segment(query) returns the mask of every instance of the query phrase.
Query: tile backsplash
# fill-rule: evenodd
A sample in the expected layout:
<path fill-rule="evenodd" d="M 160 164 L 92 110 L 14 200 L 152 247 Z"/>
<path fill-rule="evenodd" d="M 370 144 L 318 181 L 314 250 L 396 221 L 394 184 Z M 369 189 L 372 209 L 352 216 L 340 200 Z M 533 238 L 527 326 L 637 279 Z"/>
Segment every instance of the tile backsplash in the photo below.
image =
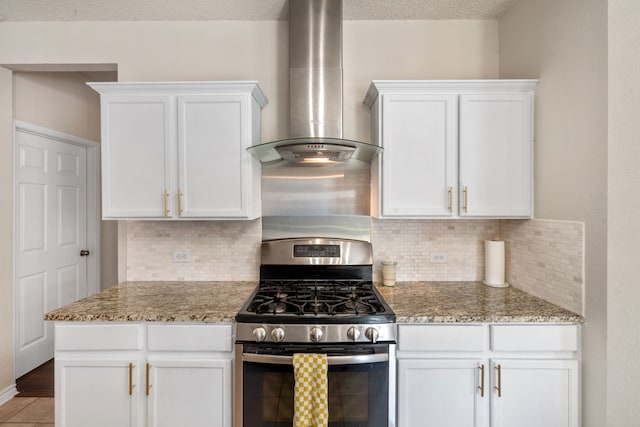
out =
<path fill-rule="evenodd" d="M 579 222 L 540 220 L 523 221 L 503 220 L 501 224 L 501 238 L 505 240 L 506 252 L 506 276 L 511 285 L 576 313 L 583 314 L 584 300 L 584 223 Z"/>
<path fill-rule="evenodd" d="M 402 281 L 481 281 L 484 276 L 484 239 L 500 239 L 506 241 L 506 276 L 511 285 L 582 315 L 584 288 L 584 224 L 576 222 L 541 220 L 385 220 L 372 219 L 371 234 L 375 260 L 374 279 L 380 278 L 380 262 L 387 259 L 397 261 L 397 279 Z M 127 221 L 126 246 L 126 274 L 129 281 L 179 280 L 195 281 L 206 280 L 257 280 L 259 276 L 259 254 L 261 238 L 261 220 L 251 221 Z M 172 256 L 175 249 L 187 250 L 192 260 L 188 263 L 173 263 Z M 447 262 L 439 264 L 430 262 L 431 253 L 447 253 Z"/>
<path fill-rule="evenodd" d="M 261 220 L 249 221 L 130 221 L 126 222 L 127 232 L 127 281 L 159 281 L 166 280 L 189 281 L 226 280 L 250 281 L 259 279 L 259 254 L 261 239 Z M 188 251 L 190 258 L 190 263 L 172 263 L 173 253 L 176 249 Z"/>
<path fill-rule="evenodd" d="M 372 242 L 376 264 L 374 271 L 374 280 L 380 279 L 380 262 L 384 260 L 392 260 L 397 262 L 396 276 L 398 281 L 477 281 L 482 279 L 484 270 L 484 239 L 499 238 L 499 220 L 393 220 L 389 219 L 379 220 L 374 219 L 372 223 Z M 447 253 L 447 263 L 435 264 L 430 263 L 431 253 Z"/>

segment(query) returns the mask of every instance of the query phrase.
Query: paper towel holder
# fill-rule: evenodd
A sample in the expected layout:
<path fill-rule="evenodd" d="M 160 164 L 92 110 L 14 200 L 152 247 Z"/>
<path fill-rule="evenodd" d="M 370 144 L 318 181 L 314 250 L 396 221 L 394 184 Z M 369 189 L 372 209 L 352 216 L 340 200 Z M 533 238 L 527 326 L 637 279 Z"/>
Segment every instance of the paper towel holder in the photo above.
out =
<path fill-rule="evenodd" d="M 485 250 L 485 276 L 482 283 L 488 286 L 498 288 L 505 288 L 509 286 L 509 284 L 505 279 L 506 272 L 505 247 L 505 242 L 497 239 L 490 240 L 485 240 L 484 244 Z"/>

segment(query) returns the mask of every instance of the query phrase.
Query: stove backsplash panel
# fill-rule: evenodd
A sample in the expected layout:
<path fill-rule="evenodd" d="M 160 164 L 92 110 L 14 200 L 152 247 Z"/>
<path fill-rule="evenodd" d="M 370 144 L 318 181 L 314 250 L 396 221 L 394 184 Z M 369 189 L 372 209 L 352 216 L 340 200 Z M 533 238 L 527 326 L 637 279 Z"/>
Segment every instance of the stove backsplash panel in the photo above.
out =
<path fill-rule="evenodd" d="M 484 239 L 498 239 L 506 240 L 507 258 L 507 279 L 512 285 L 577 313 L 582 314 L 584 289 L 584 224 L 577 222 L 538 220 L 387 220 L 371 219 L 371 240 L 374 252 L 374 280 L 380 280 L 380 261 L 388 259 L 397 261 L 397 277 L 399 281 L 481 281 L 484 274 Z M 198 281 L 221 280 L 258 281 L 259 275 L 260 246 L 262 239 L 262 225 L 260 219 L 251 221 L 127 221 L 126 258 L 126 281 L 152 281 L 175 280 Z M 190 263 L 172 263 L 174 249 L 188 250 L 191 259 Z M 447 264 L 431 264 L 430 253 L 447 253 Z"/>

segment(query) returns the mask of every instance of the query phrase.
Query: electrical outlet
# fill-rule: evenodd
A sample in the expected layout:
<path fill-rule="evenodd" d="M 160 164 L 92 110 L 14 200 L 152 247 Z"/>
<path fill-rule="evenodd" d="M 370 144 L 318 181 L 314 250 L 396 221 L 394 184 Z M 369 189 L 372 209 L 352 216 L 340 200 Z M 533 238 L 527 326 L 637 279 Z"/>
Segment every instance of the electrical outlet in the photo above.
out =
<path fill-rule="evenodd" d="M 448 262 L 448 257 L 447 253 L 443 253 L 439 252 L 437 253 L 435 252 L 430 254 L 430 263 L 435 263 L 444 264 Z"/>
<path fill-rule="evenodd" d="M 177 249 L 173 251 L 172 263 L 189 263 L 190 261 L 190 255 L 189 251 L 182 249 Z"/>

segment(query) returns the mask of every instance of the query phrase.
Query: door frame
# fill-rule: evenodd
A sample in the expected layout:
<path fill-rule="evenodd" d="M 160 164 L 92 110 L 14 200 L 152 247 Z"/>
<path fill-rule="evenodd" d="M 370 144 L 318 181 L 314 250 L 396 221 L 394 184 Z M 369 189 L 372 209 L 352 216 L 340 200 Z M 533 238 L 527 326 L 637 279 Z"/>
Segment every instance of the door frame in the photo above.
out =
<path fill-rule="evenodd" d="M 100 197 L 100 144 L 94 141 L 18 120 L 13 120 L 13 157 L 12 161 L 13 169 L 13 194 L 12 198 L 13 210 L 12 240 L 13 248 L 13 331 L 13 370 L 15 378 L 16 361 L 15 357 L 16 351 L 15 345 L 17 322 L 17 300 L 18 296 L 17 281 L 17 235 L 16 231 L 17 219 L 17 189 L 16 141 L 17 131 L 59 141 L 65 143 L 87 148 L 87 246 L 93 255 L 87 258 L 87 296 L 100 292 L 100 224 L 101 220 Z"/>

